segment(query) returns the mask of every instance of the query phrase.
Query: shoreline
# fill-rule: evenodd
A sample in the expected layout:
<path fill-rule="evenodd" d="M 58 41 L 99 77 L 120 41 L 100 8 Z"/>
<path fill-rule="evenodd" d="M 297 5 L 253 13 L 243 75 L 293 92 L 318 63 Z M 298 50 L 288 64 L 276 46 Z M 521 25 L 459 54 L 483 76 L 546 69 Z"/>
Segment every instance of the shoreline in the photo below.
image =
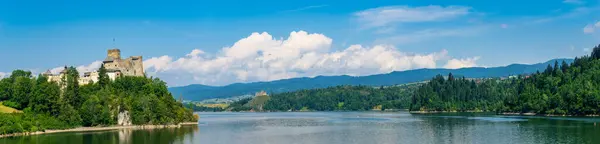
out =
<path fill-rule="evenodd" d="M 73 132 L 80 132 L 101 131 L 115 130 L 126 129 L 148 129 L 169 128 L 178 128 L 182 126 L 191 125 L 198 125 L 198 122 L 184 122 L 174 125 L 140 125 L 122 126 L 118 126 L 96 127 L 79 127 L 70 129 L 58 130 L 49 130 L 33 132 L 28 132 L 18 133 L 6 134 L 0 135 L 0 139 L 1 138 L 20 136 L 28 136 L 46 134 L 58 133 Z"/>
<path fill-rule="evenodd" d="M 409 111 L 410 114 L 432 114 L 451 113 L 494 113 L 495 115 L 514 116 L 533 116 L 552 117 L 599 117 L 600 115 L 565 115 L 547 114 L 527 113 L 507 112 L 503 112 L 497 113 L 499 112 L 483 111 Z"/>

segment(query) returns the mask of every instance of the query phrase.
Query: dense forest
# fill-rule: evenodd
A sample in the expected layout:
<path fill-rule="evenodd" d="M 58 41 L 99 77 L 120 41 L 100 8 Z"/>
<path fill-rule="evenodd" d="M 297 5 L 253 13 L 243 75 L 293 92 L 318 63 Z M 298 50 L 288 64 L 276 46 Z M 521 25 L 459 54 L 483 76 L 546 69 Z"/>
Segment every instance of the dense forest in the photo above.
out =
<path fill-rule="evenodd" d="M 450 73 L 446 78 L 439 76 L 434 78 L 428 83 L 421 86 L 415 92 L 411 101 L 410 109 L 414 111 L 486 111 L 543 114 L 562 115 L 600 115 L 600 45 L 594 48 L 590 56 L 577 57 L 572 64 L 555 62 L 554 65 L 548 65 L 546 69 L 542 72 L 502 80 L 498 79 L 491 79 L 475 81 L 462 78 L 456 78 Z"/>
<path fill-rule="evenodd" d="M 129 111 L 132 123 L 137 125 L 146 124 L 177 124 L 181 122 L 196 121 L 191 110 L 184 108 L 183 104 L 176 101 L 167 89 L 166 83 L 156 78 L 122 76 L 111 82 L 103 65 L 99 70 L 99 82 L 80 86 L 78 82 L 79 72 L 73 67 L 68 68 L 60 84 L 56 82 L 49 82 L 45 76 L 41 75 L 34 77 L 30 71 L 16 70 L 8 77 L 0 80 L 0 100 L 4 106 L 15 108 L 22 111 L 21 113 L 0 113 L 0 134 L 41 131 L 49 129 L 64 129 L 85 126 L 108 126 L 117 124 L 117 116 L 120 112 Z"/>
<path fill-rule="evenodd" d="M 200 112 L 217 112 L 224 111 L 224 109 L 220 107 L 215 107 L 199 106 L 198 105 L 191 103 L 187 103 L 189 104 L 185 104 L 185 108 L 186 107 L 193 110 L 193 111 Z"/>
<path fill-rule="evenodd" d="M 418 84 L 409 84 L 409 85 L 382 87 L 358 86 L 338 86 L 320 89 L 305 90 L 275 94 L 273 94 L 264 106 L 264 111 L 357 111 L 377 109 L 383 110 L 388 109 L 405 109 L 409 107 L 410 101 L 410 96 Z"/>

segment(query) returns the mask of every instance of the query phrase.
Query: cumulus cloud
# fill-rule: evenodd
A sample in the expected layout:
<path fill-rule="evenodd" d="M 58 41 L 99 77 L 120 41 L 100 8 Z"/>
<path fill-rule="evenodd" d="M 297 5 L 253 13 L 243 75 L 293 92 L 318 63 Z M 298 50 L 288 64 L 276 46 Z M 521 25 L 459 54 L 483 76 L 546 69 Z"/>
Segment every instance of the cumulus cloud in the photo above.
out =
<path fill-rule="evenodd" d="M 468 58 L 462 59 L 452 59 L 448 60 L 447 64 L 443 67 L 446 68 L 451 69 L 455 69 L 469 67 L 474 67 L 478 66 L 475 62 L 481 58 L 477 56 L 477 57 Z"/>
<path fill-rule="evenodd" d="M 276 39 L 271 35 L 265 32 L 261 33 L 255 33 L 234 43 L 231 47 L 223 47 L 219 53 L 212 57 L 197 48 L 184 56 L 177 58 L 170 56 L 151 57 L 143 62 L 148 74 L 159 77 L 174 85 L 185 85 L 193 83 L 198 83 L 212 85 L 224 85 L 232 83 L 241 82 L 270 81 L 298 77 L 311 77 L 321 75 L 367 75 L 422 68 L 434 68 L 438 66 L 438 62 L 448 59 L 447 50 L 426 54 L 419 54 L 403 52 L 390 45 L 378 45 L 372 46 L 352 45 L 343 50 L 331 51 L 332 39 L 324 35 L 315 33 L 308 33 L 304 31 L 291 32 L 287 39 Z M 460 59 L 456 65 L 454 61 L 450 65 L 454 68 L 462 66 L 474 66 L 476 59 Z"/>
<path fill-rule="evenodd" d="M 98 61 L 100 60 L 96 61 L 95 61 L 87 65 L 81 65 L 76 67 L 77 71 L 83 74 L 83 73 L 88 72 L 97 71 L 95 70 L 99 69 L 102 64 L 102 61 Z M 63 70 L 64 70 L 64 66 L 59 66 L 61 67 L 57 67 L 50 69 L 50 72 L 54 74 L 58 74 L 59 73 Z"/>
<path fill-rule="evenodd" d="M 354 15 L 359 21 L 363 22 L 366 26 L 371 27 L 385 26 L 389 24 L 396 23 L 403 23 L 424 22 L 441 21 L 455 18 L 461 16 L 469 14 L 471 7 L 459 6 L 446 6 L 432 5 L 430 6 L 415 7 L 403 6 L 389 6 L 381 7 L 370 9 L 365 10 L 354 13 Z"/>
<path fill-rule="evenodd" d="M 595 26 L 590 25 L 586 25 L 583 29 L 583 31 L 585 34 L 589 34 L 594 33 L 595 29 Z"/>
<path fill-rule="evenodd" d="M 8 74 L 3 72 L 0 72 L 0 79 L 5 78 L 3 77 L 7 77 Z"/>
<path fill-rule="evenodd" d="M 583 32 L 586 34 L 590 34 L 595 32 L 596 30 L 596 29 L 600 28 L 600 21 L 594 24 L 590 24 L 586 25 L 583 29 Z"/>

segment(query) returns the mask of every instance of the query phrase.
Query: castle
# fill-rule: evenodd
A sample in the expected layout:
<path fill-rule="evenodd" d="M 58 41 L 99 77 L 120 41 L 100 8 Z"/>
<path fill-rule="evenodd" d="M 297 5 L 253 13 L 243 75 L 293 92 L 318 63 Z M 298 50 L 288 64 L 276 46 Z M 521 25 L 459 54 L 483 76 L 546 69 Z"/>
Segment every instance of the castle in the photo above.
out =
<path fill-rule="evenodd" d="M 125 59 L 121 59 L 120 50 L 118 49 L 109 49 L 107 56 L 102 62 L 107 72 L 109 79 L 114 80 L 121 75 L 126 76 L 145 76 L 142 56 L 132 56 Z M 97 71 L 90 72 L 85 72 L 82 77 L 80 77 L 78 81 L 80 85 L 84 85 L 98 82 L 99 72 Z M 52 74 L 49 70 L 42 74 L 48 77 L 48 81 L 52 81 L 56 82 L 60 84 L 62 78 L 67 72 L 67 67 L 65 66 L 63 70 L 58 74 Z"/>

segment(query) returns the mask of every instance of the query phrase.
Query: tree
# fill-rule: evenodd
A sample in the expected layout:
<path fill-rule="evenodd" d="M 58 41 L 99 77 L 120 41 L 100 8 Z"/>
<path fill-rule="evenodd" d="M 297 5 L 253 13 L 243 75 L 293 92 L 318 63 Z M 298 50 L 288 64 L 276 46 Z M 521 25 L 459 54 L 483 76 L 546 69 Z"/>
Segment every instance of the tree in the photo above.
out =
<path fill-rule="evenodd" d="M 105 81 L 105 87 L 101 88 L 96 83 L 80 86 L 78 82 L 79 72 L 73 67 L 68 67 L 61 79 L 60 85 L 56 82 L 49 82 L 45 76 L 32 77 L 31 72 L 19 70 L 14 71 L 12 77 L 0 79 L 0 99 L 3 105 L 16 108 L 24 113 L 0 114 L 0 134 L 23 132 L 31 132 L 49 129 L 63 129 L 81 126 L 102 126 L 115 124 L 118 113 L 129 109 L 131 116 L 137 120 L 137 114 L 143 114 L 144 118 L 135 124 L 175 124 L 186 121 L 197 121 L 191 110 L 187 109 L 180 103 L 176 101 L 168 91 L 166 83 L 158 79 L 148 79 L 144 77 L 136 77 L 126 76 L 120 77 L 115 81 Z M 142 101 L 142 105 L 137 103 Z"/>
<path fill-rule="evenodd" d="M 66 87 L 63 94 L 63 100 L 73 107 L 75 107 L 79 108 L 84 101 L 82 97 L 79 94 L 79 81 L 78 83 L 79 76 L 79 72 L 74 67 L 70 67 L 67 69 L 66 78 Z"/>
<path fill-rule="evenodd" d="M 31 72 L 29 71 L 19 70 L 15 70 L 11 73 L 10 78 L 12 83 L 13 82 L 17 79 L 15 78 L 22 77 L 31 78 L 32 76 Z"/>
<path fill-rule="evenodd" d="M 111 122 L 110 113 L 107 107 L 103 106 L 103 104 L 101 100 L 96 95 L 92 95 L 86 100 L 80 109 L 80 112 L 83 126 L 95 126 L 103 124 L 110 124 Z"/>
<path fill-rule="evenodd" d="M 554 62 L 553 73 L 555 76 L 560 69 L 559 68 L 558 61 L 556 60 Z"/>
<path fill-rule="evenodd" d="M 11 95 L 12 87 L 12 82 L 7 78 L 3 79 L 0 79 L 0 101 L 8 100 L 12 98 L 12 93 Z"/>
<path fill-rule="evenodd" d="M 599 45 L 595 47 L 594 47 L 592 51 L 591 56 L 593 59 L 600 59 L 600 45 Z"/>
<path fill-rule="evenodd" d="M 18 76 L 20 77 L 15 77 L 15 81 L 12 88 L 12 97 L 11 101 L 17 103 L 18 105 L 17 109 L 22 109 L 28 106 L 31 95 L 33 85 L 33 81 L 28 77 L 22 76 Z"/>
<path fill-rule="evenodd" d="M 103 63 L 99 69 L 99 72 L 98 83 L 101 88 L 103 88 L 109 84 L 110 82 L 109 76 L 107 75 L 107 71 Z"/>
<path fill-rule="evenodd" d="M 545 70 L 543 74 L 547 75 L 551 75 L 553 72 L 553 67 L 549 64 L 548 64 L 546 69 Z"/>
<path fill-rule="evenodd" d="M 562 71 L 565 72 L 566 72 L 569 66 L 566 61 L 562 61 L 561 68 Z"/>

